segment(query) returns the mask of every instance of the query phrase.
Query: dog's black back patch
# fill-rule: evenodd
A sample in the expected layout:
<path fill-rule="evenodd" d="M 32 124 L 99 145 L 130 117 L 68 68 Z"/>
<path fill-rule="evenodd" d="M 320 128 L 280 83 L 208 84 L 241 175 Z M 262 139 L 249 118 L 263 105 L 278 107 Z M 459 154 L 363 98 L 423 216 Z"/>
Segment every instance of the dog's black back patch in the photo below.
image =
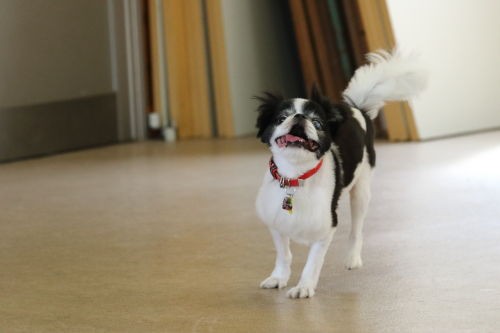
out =
<path fill-rule="evenodd" d="M 365 143 L 367 151 L 369 163 L 372 168 L 375 167 L 376 161 L 376 155 L 374 147 L 375 134 L 374 125 L 372 121 L 369 117 L 365 112 L 361 112 L 365 120 L 366 124 L 366 128 Z"/>
<path fill-rule="evenodd" d="M 332 227 L 336 227 L 338 223 L 338 218 L 337 211 L 338 203 L 343 186 L 342 183 L 342 174 L 341 165 L 338 157 L 333 152 L 334 168 L 335 186 L 332 200 L 331 204 L 332 222 Z"/>
<path fill-rule="evenodd" d="M 349 185 L 353 181 L 356 168 L 358 167 L 362 160 L 365 147 L 367 151 L 368 159 L 370 166 L 374 168 L 376 157 L 374 147 L 374 127 L 372 121 L 365 112 L 361 111 L 366 123 L 366 131 L 362 128 L 357 119 L 355 119 L 349 106 L 341 104 L 333 106 L 342 114 L 342 120 L 331 124 L 331 130 L 333 145 L 337 148 L 332 150 L 334 161 L 335 188 L 331 204 L 332 220 L 332 226 L 336 227 L 338 223 L 337 209 L 342 189 Z"/>
<path fill-rule="evenodd" d="M 357 167 L 362 160 L 364 149 L 367 141 L 366 136 L 367 132 L 365 132 L 359 123 L 354 117 L 350 108 L 346 105 L 337 105 L 336 108 L 342 108 L 344 117 L 343 121 L 337 124 L 332 140 L 334 145 L 338 148 L 338 152 L 341 161 L 343 173 L 342 178 L 342 186 L 345 187 L 349 185 L 354 179 L 354 173 Z M 367 123 L 367 131 L 369 126 L 372 126 L 370 119 Z M 373 148 L 373 138 L 372 141 L 372 150 Z"/>

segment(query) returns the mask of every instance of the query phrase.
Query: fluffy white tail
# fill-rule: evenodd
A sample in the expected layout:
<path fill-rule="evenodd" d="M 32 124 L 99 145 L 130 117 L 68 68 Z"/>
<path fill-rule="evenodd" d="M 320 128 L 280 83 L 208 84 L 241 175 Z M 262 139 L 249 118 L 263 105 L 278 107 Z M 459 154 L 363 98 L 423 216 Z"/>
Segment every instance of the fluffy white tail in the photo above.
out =
<path fill-rule="evenodd" d="M 357 69 L 354 74 L 343 94 L 344 100 L 347 104 L 364 111 L 373 119 L 378 115 L 378 111 L 383 107 L 385 101 L 402 100 L 406 100 L 419 93 L 425 88 L 427 81 L 427 73 L 419 64 L 415 54 L 407 55 L 403 55 L 400 50 L 396 48 L 390 53 L 384 50 L 380 50 L 376 52 L 367 54 L 367 59 L 369 63 Z"/>

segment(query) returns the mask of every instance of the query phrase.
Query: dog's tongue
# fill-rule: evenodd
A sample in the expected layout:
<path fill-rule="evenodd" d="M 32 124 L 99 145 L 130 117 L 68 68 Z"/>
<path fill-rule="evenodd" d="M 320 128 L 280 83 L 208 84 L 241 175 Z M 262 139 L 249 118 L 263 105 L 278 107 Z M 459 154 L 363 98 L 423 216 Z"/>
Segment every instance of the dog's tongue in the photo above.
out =
<path fill-rule="evenodd" d="M 290 134 L 288 134 L 285 136 L 285 140 L 288 142 L 305 141 L 301 138 Z"/>
<path fill-rule="evenodd" d="M 306 142 L 306 140 L 300 137 L 290 134 L 286 134 L 286 135 L 279 137 L 276 141 L 278 145 L 280 148 L 285 147 L 290 143 L 301 142 Z"/>

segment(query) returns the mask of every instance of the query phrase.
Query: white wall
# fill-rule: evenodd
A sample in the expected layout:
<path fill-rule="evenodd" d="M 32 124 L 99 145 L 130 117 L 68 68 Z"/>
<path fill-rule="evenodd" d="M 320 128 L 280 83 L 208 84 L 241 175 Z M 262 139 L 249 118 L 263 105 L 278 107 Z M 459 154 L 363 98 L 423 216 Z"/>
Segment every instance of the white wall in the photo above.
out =
<path fill-rule="evenodd" d="M 412 103 L 420 136 L 424 139 L 492 128 L 500 127 L 500 0 L 387 0 L 387 3 L 397 42 L 408 48 L 416 48 L 422 54 L 422 58 L 430 71 L 429 88 Z"/>
<path fill-rule="evenodd" d="M 293 51 L 292 45 L 293 31 L 287 30 L 286 20 L 282 5 L 287 2 L 263 0 L 223 0 L 222 5 L 228 64 L 228 71 L 235 132 L 238 136 L 256 133 L 255 124 L 257 114 L 255 113 L 256 102 L 251 98 L 263 90 L 281 91 L 293 97 L 297 96 L 300 92 L 300 80 L 297 76 L 298 70 L 296 60 L 292 55 Z"/>
<path fill-rule="evenodd" d="M 49 102 L 112 92 L 107 2 L 103 0 L 1 0 L 0 8 L 0 108 Z"/>

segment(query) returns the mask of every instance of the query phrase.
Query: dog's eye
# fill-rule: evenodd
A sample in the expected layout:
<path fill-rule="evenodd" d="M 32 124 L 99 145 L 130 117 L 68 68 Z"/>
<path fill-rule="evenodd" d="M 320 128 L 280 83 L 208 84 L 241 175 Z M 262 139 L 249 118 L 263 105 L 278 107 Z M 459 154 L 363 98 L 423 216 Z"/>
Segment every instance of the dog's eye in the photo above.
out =
<path fill-rule="evenodd" d="M 277 121 L 278 124 L 280 124 L 284 122 L 287 118 L 286 116 L 280 116 Z"/>
<path fill-rule="evenodd" d="M 312 123 L 315 128 L 319 130 L 323 127 L 322 126 L 321 122 L 317 120 L 313 120 Z"/>

